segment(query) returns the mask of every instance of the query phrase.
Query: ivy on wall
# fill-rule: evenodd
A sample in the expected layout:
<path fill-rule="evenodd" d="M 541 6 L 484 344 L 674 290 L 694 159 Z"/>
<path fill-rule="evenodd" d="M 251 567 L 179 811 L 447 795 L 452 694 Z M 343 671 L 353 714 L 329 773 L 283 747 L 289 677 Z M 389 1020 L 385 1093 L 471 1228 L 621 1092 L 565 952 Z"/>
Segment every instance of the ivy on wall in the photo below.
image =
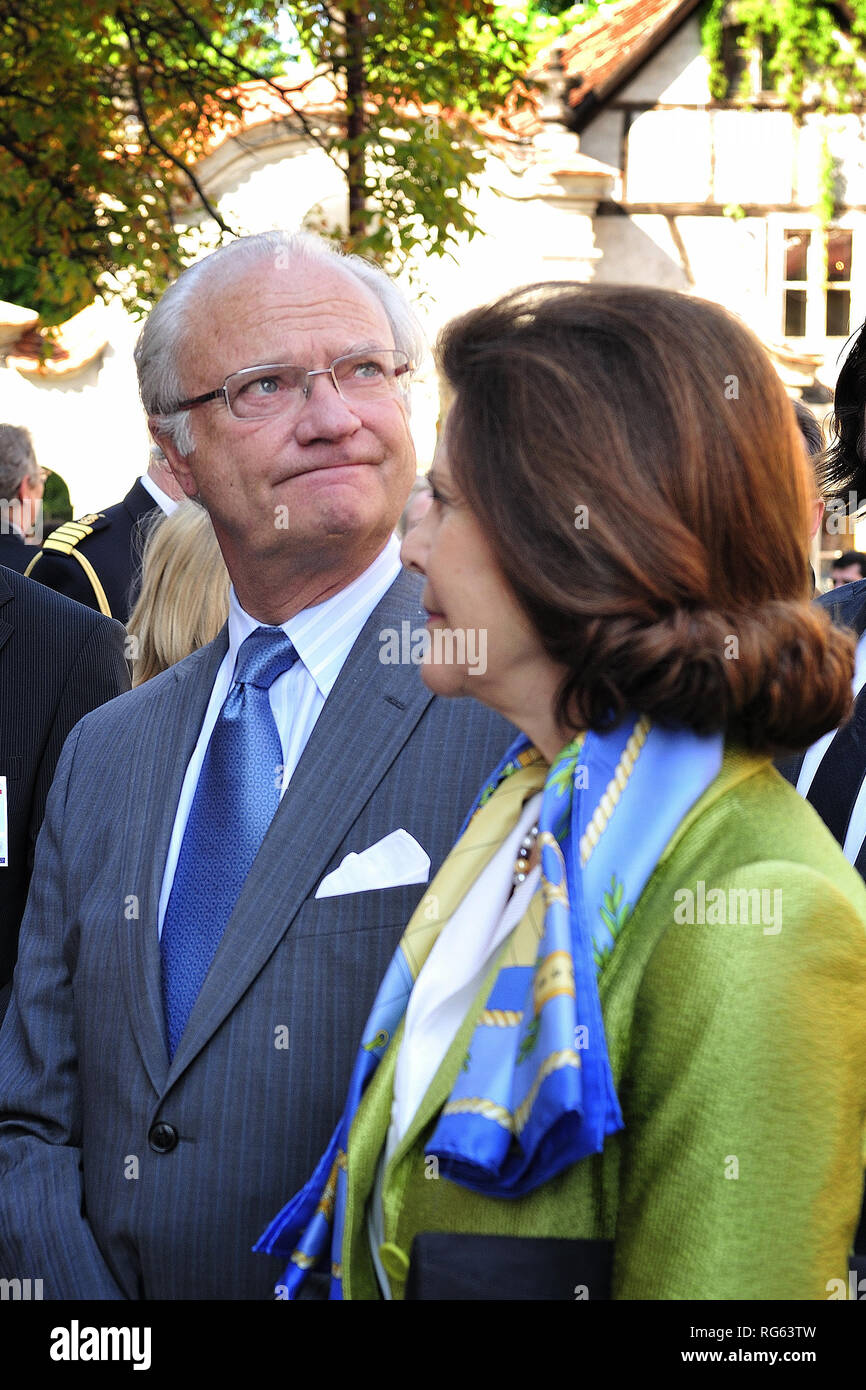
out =
<path fill-rule="evenodd" d="M 747 99 L 753 96 L 752 75 L 746 66 L 738 91 L 732 91 L 725 61 L 725 33 L 730 25 L 738 30 L 737 46 L 747 55 L 762 52 L 763 83 L 783 97 L 790 112 L 799 120 L 807 104 L 822 112 L 847 112 L 866 92 L 866 0 L 855 0 L 843 5 L 824 3 L 820 0 L 705 0 L 701 17 L 702 48 L 709 65 L 709 85 L 712 98 L 719 100 L 738 95 Z M 824 134 L 819 177 L 820 196 L 815 211 L 826 227 L 838 213 L 838 169 Z M 844 18 L 844 30 L 840 31 L 840 17 Z"/>
<path fill-rule="evenodd" d="M 745 53 L 764 45 L 769 54 L 767 69 L 777 90 L 795 115 L 800 115 L 806 102 L 813 103 L 820 109 L 849 110 L 853 99 L 866 93 L 866 0 L 852 0 L 844 5 L 824 3 L 820 0 L 706 0 L 701 21 L 703 51 L 710 65 L 710 94 L 718 100 L 739 94 L 729 90 L 723 55 L 724 32 L 730 24 L 743 28 L 738 43 Z M 840 41 L 840 15 L 844 15 L 844 33 Z M 740 95 L 747 95 L 748 73 Z"/>

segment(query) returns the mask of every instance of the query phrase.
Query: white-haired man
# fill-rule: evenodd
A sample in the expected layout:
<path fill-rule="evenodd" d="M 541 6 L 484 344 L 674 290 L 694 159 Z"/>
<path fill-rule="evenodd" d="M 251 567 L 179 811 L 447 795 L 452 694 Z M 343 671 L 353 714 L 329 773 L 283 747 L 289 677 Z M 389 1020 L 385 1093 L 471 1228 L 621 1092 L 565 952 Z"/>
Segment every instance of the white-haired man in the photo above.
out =
<path fill-rule="evenodd" d="M 217 641 L 78 726 L 58 766 L 22 933 L 22 964 L 0 1045 L 0 1275 L 32 1270 L 49 1298 L 265 1298 L 281 1266 L 249 1249 L 283 1195 L 305 1179 L 336 1121 L 363 1021 L 400 933 L 457 832 L 476 788 L 510 742 L 511 727 L 468 702 L 432 700 L 412 666 L 384 663 L 382 634 L 424 622 L 417 580 L 400 570 L 393 530 L 416 473 L 404 391 L 421 346 L 411 313 L 387 278 L 361 261 L 338 257 L 316 239 L 274 233 L 236 242 L 186 271 L 152 312 L 137 347 L 140 387 L 152 429 L 184 491 L 208 507 L 233 582 L 229 622 Z"/>

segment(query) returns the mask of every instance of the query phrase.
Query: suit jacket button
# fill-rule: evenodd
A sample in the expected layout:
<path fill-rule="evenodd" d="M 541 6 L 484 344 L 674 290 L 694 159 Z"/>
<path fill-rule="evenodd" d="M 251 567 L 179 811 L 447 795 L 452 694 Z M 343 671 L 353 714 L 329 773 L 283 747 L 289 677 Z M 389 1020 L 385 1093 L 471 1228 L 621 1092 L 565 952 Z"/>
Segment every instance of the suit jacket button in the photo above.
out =
<path fill-rule="evenodd" d="M 177 1145 L 179 1136 L 175 1127 L 165 1122 L 158 1122 L 152 1126 L 148 1136 L 149 1146 L 155 1153 L 164 1154 L 171 1152 Z"/>

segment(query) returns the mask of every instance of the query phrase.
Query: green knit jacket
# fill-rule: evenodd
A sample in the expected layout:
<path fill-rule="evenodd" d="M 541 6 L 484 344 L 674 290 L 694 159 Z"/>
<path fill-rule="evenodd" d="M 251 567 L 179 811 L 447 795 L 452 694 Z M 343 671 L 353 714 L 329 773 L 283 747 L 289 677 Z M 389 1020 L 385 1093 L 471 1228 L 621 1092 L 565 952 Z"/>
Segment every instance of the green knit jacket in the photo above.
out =
<path fill-rule="evenodd" d="M 402 1296 L 413 1237 L 426 1230 L 534 1237 L 612 1238 L 614 1299 L 827 1299 L 834 1279 L 846 1279 L 846 1261 L 861 1206 L 866 1125 L 866 888 L 819 819 L 764 758 L 728 749 L 721 773 L 684 819 L 660 859 L 601 976 L 599 985 L 609 1054 L 625 1128 L 607 1140 L 602 1153 L 585 1159 L 527 1196 L 511 1201 L 480 1196 L 440 1176 L 425 1153 L 437 1116 L 451 1089 L 496 971 L 494 964 L 384 1176 L 384 1262 L 395 1298 Z M 366 1211 L 387 1132 L 401 1027 L 379 1066 L 354 1120 L 347 1151 L 348 1197 L 342 1263 L 345 1298 L 379 1298 L 368 1241 Z"/>

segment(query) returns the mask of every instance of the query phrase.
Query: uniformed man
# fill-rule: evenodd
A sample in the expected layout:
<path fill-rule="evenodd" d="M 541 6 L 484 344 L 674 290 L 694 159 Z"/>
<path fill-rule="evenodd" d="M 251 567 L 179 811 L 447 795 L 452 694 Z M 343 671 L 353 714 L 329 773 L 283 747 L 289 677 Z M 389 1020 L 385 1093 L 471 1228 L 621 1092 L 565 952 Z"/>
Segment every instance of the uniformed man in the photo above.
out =
<path fill-rule="evenodd" d="M 28 576 L 67 596 L 126 623 L 139 588 L 141 545 L 149 522 L 159 510 L 168 515 L 183 495 L 160 450 L 152 449 L 148 468 L 120 502 L 99 513 L 84 515 L 80 520 L 65 523 L 52 532 L 26 569 Z"/>

